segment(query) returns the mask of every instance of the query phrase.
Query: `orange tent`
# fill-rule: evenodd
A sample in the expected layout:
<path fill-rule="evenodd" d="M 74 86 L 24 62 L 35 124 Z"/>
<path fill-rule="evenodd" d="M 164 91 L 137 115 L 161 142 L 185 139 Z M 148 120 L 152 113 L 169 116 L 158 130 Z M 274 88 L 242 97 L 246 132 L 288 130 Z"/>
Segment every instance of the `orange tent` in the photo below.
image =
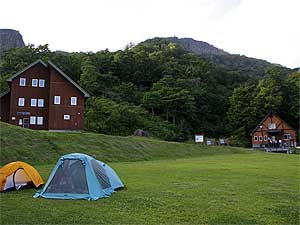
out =
<path fill-rule="evenodd" d="M 0 191 L 5 191 L 9 189 L 17 189 L 17 190 L 23 186 L 28 186 L 31 182 L 37 187 L 44 183 L 43 179 L 42 178 L 35 168 L 28 164 L 23 162 L 17 161 L 7 164 L 1 168 L 0 169 Z"/>

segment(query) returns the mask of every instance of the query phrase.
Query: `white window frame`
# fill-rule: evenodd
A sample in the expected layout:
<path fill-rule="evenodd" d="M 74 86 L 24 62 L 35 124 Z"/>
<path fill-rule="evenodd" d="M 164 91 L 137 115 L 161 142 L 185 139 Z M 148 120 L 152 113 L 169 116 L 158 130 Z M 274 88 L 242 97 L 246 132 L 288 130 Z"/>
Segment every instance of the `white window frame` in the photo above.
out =
<path fill-rule="evenodd" d="M 32 81 L 31 84 L 32 82 L 32 87 L 38 87 L 38 79 L 32 79 Z"/>
<path fill-rule="evenodd" d="M 43 125 L 43 117 L 41 116 L 37 116 L 37 125 Z"/>
<path fill-rule="evenodd" d="M 60 99 L 61 101 L 61 96 L 54 96 L 54 103 L 55 105 L 59 105 L 61 103 Z"/>
<path fill-rule="evenodd" d="M 26 86 L 26 78 L 20 78 L 19 85 L 20 86 Z"/>
<path fill-rule="evenodd" d="M 23 125 L 23 119 L 19 119 L 19 123 L 17 124 L 22 125 Z"/>
<path fill-rule="evenodd" d="M 70 115 L 66 114 L 64 116 L 64 120 L 70 120 Z"/>
<path fill-rule="evenodd" d="M 263 137 L 261 136 L 259 136 L 259 141 L 262 142 L 263 141 Z"/>
<path fill-rule="evenodd" d="M 36 107 L 37 105 L 37 99 L 35 98 L 31 98 L 31 107 Z"/>
<path fill-rule="evenodd" d="M 36 123 L 36 116 L 30 116 L 30 125 L 35 125 Z"/>
<path fill-rule="evenodd" d="M 25 106 L 25 98 L 18 98 L 18 106 L 22 106 L 21 107 Z"/>
<path fill-rule="evenodd" d="M 71 97 L 71 105 L 77 105 L 77 97 Z"/>
<path fill-rule="evenodd" d="M 38 99 L 38 107 L 44 107 L 44 99 Z"/>
<path fill-rule="evenodd" d="M 39 79 L 38 86 L 41 87 L 45 87 L 45 80 L 43 79 Z"/>
<path fill-rule="evenodd" d="M 258 136 L 254 136 L 254 141 L 258 141 Z"/>
<path fill-rule="evenodd" d="M 267 141 L 268 139 L 267 135 L 264 135 L 264 141 Z"/>

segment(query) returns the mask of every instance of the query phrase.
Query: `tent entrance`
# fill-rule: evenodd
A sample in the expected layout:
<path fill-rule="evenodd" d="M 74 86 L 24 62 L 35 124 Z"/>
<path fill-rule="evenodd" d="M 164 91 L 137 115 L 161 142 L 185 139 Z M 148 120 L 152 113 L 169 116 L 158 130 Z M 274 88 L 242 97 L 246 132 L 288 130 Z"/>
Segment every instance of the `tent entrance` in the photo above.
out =
<path fill-rule="evenodd" d="M 61 165 L 57 168 L 56 172 L 45 191 L 45 193 L 52 193 L 63 194 L 70 193 L 83 194 L 87 194 L 89 193 L 86 175 L 85 171 L 85 167 L 83 164 L 81 160 L 73 159 L 65 159 Z"/>
<path fill-rule="evenodd" d="M 6 178 L 6 182 L 3 190 L 6 191 L 10 189 L 15 189 L 19 190 L 21 187 L 26 186 L 33 181 L 31 181 L 31 180 L 25 171 L 21 168 L 20 168 L 14 172 L 14 173 L 10 175 Z"/>

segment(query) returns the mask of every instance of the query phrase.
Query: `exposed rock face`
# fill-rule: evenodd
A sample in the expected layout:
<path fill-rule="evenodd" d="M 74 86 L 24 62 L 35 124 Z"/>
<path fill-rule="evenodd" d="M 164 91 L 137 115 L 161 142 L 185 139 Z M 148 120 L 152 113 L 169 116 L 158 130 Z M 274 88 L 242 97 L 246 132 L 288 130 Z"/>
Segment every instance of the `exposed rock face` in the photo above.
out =
<path fill-rule="evenodd" d="M 22 36 L 18 31 L 10 29 L 0 29 L 0 56 L 3 51 L 13 48 L 24 47 L 25 45 Z"/>
<path fill-rule="evenodd" d="M 230 54 L 226 52 L 221 49 L 217 48 L 214 46 L 206 42 L 201 41 L 197 41 L 191 38 L 183 38 L 171 37 L 167 37 L 169 38 L 165 38 L 169 41 L 178 44 L 183 47 L 186 51 L 190 51 L 195 53 L 199 55 L 227 55 Z"/>

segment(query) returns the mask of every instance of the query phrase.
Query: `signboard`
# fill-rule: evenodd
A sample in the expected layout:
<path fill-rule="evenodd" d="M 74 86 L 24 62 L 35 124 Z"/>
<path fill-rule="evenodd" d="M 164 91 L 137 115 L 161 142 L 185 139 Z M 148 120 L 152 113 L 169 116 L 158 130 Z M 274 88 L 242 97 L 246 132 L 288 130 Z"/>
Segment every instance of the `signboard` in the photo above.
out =
<path fill-rule="evenodd" d="M 17 115 L 30 115 L 30 112 L 17 112 Z"/>
<path fill-rule="evenodd" d="M 195 142 L 198 143 L 203 143 L 204 141 L 204 135 L 195 135 Z"/>

